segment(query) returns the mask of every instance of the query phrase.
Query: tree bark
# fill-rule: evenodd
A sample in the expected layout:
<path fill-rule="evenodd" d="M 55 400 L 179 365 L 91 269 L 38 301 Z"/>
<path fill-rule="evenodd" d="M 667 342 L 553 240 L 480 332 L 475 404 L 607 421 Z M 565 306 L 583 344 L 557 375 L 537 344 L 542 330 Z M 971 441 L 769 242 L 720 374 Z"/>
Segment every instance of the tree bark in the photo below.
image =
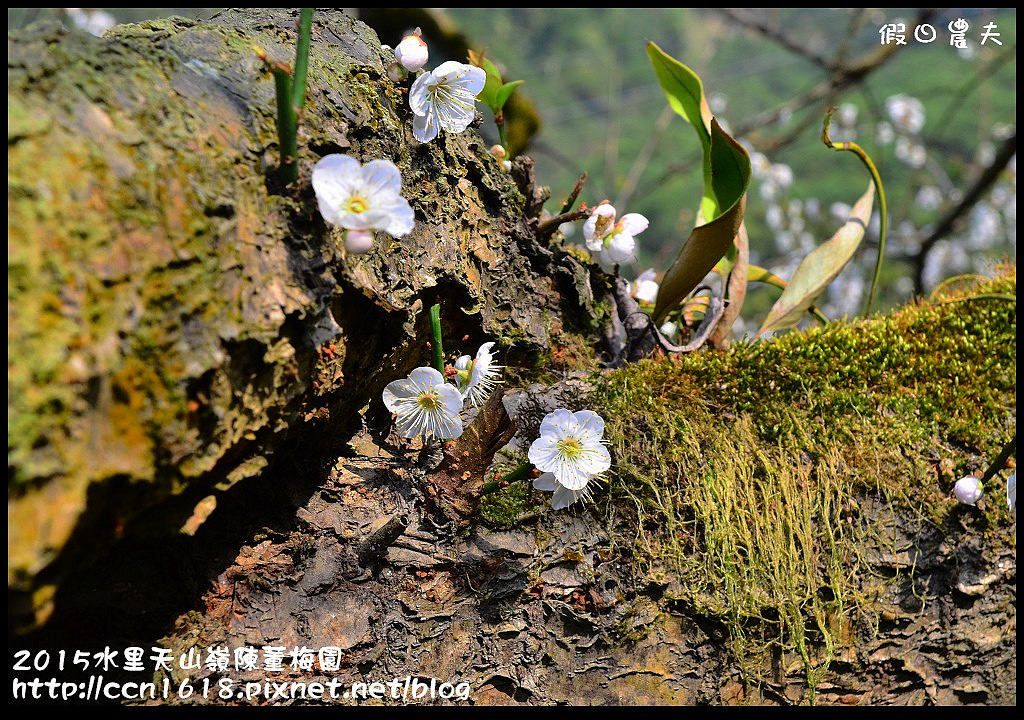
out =
<path fill-rule="evenodd" d="M 376 406 L 382 386 L 427 361 L 427 307 L 441 301 L 447 349 L 499 339 L 511 366 L 578 347 L 594 313 L 590 274 L 574 257 L 536 237 L 544 191 L 535 187 L 526 159 L 504 174 L 474 132 L 417 145 L 402 90 L 386 79 L 389 58 L 369 29 L 339 13 L 317 12 L 300 147 L 303 176 L 295 193 L 276 186 L 273 88 L 252 48 L 257 44 L 274 60 L 292 56 L 295 12 L 263 10 L 223 13 L 203 23 L 177 19 L 117 28 L 102 39 L 70 37 L 54 27 L 32 29 L 9 39 L 9 629 L 14 647 L 60 651 L 167 647 L 176 663 L 155 676 L 175 689 L 153 703 L 283 704 L 292 699 L 234 695 L 244 682 L 388 681 L 393 678 L 469 684 L 475 703 L 800 703 L 812 700 L 803 663 L 791 649 L 778 649 L 768 680 L 749 683 L 729 644 L 732 621 L 677 601 L 669 571 L 634 556 L 637 528 L 590 505 L 525 517 L 510 531 L 478 521 L 482 474 L 515 425 L 521 452 L 550 408 L 576 407 L 601 379 L 579 377 L 490 400 L 463 441 L 423 455 L 389 434 Z M 1015 547 L 1011 529 L 989 526 L 991 515 L 955 508 L 941 526 L 868 493 L 855 500 L 876 531 L 858 552 L 871 576 L 876 625 L 858 624 L 839 644 L 814 701 L 847 704 L 1015 703 Z M 314 159 L 333 151 L 394 160 L 418 219 L 414 234 L 397 242 L 380 237 L 371 255 L 349 259 L 319 217 L 307 180 Z M 198 648 L 284 647 L 284 671 L 188 668 L 176 662 Z M 297 648 L 340 650 L 340 671 L 291 668 Z M 785 384 L 788 367 L 756 380 L 767 387 Z M 207 679 L 214 691 L 182 698 L 181 682 L 199 689 Z M 107 680 L 149 680 L 120 667 Z M 228 698 L 216 695 L 223 679 L 233 684 Z"/>
<path fill-rule="evenodd" d="M 274 85 L 256 52 L 289 64 L 294 54 L 296 10 L 225 11 L 204 22 L 176 18 L 116 28 L 100 39 L 43 25 L 9 36 L 9 598 L 28 627 L 45 618 L 62 577 L 101 544 L 133 531 L 145 512 L 184 492 L 185 499 L 149 515 L 174 533 L 200 497 L 262 472 L 276 449 L 325 451 L 343 443 L 341 429 L 358 425 L 360 407 L 376 408 L 384 384 L 427 362 L 428 306 L 441 302 L 447 348 L 497 340 L 512 362 L 528 362 L 568 339 L 587 316 L 589 277 L 581 264 L 558 249 L 538 243 L 533 232 L 544 196 L 534 185 L 528 160 L 504 173 L 475 132 L 442 136 L 426 146 L 412 139 L 406 88 L 390 83 L 385 70 L 393 59 L 368 27 L 337 11 L 315 13 L 308 96 L 300 126 L 300 181 L 291 189 L 277 184 Z M 415 231 L 399 241 L 381 235 L 367 256 L 345 257 L 339 236 L 320 219 L 307 177 L 317 157 L 334 152 L 394 161 L 403 173 L 403 192 L 417 213 Z"/>

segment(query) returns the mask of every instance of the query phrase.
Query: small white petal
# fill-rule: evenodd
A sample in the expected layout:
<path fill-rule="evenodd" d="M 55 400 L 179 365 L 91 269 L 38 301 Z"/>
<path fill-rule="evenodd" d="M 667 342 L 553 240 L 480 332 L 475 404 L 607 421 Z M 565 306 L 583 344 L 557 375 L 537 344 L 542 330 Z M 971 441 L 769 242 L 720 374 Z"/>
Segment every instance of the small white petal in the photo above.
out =
<path fill-rule="evenodd" d="M 618 224 L 621 227 L 621 231 L 627 235 L 634 236 L 641 233 L 647 229 L 649 222 L 645 216 L 635 213 L 630 213 L 623 216 Z"/>
<path fill-rule="evenodd" d="M 402 400 L 418 395 L 420 391 L 411 384 L 407 378 L 390 382 L 385 388 L 383 392 L 383 400 L 389 411 L 396 412 L 397 405 Z"/>
<path fill-rule="evenodd" d="M 632 235 L 628 235 L 623 233 L 617 233 L 611 237 L 611 239 L 606 250 L 610 261 L 617 263 L 625 262 L 633 257 L 635 250 L 635 241 Z"/>
<path fill-rule="evenodd" d="M 425 115 L 418 114 L 414 116 L 413 129 L 413 135 L 416 140 L 422 143 L 427 143 L 435 139 L 439 133 L 440 127 L 437 121 L 437 114 L 431 109 L 429 113 Z"/>
<path fill-rule="evenodd" d="M 578 469 L 588 475 L 595 475 L 604 472 L 610 468 L 610 453 L 604 445 L 598 445 L 592 449 L 588 449 L 576 460 Z"/>
<path fill-rule="evenodd" d="M 558 463 L 559 454 L 556 445 L 557 439 L 551 435 L 543 435 L 532 442 L 528 452 L 528 459 L 535 467 L 543 472 L 552 471 L 555 469 Z"/>
<path fill-rule="evenodd" d="M 558 510 L 564 509 L 572 505 L 579 499 L 585 495 L 585 493 L 571 490 L 563 486 L 559 486 L 554 491 L 551 504 L 553 509 Z"/>
<path fill-rule="evenodd" d="M 403 198 L 399 197 L 400 203 L 393 206 L 388 214 L 387 222 L 383 224 L 380 228 L 394 237 L 402 237 L 410 233 L 413 229 L 415 225 L 415 214 L 408 202 Z"/>
<path fill-rule="evenodd" d="M 538 490 L 550 492 L 556 490 L 559 486 L 552 473 L 548 472 L 541 475 L 533 480 L 533 487 Z"/>
<path fill-rule="evenodd" d="M 432 72 L 426 72 L 418 77 L 414 82 L 409 93 L 409 99 L 410 107 L 415 115 L 425 115 L 428 111 L 431 100 L 431 95 L 430 90 L 437 81 Z"/>
<path fill-rule="evenodd" d="M 442 374 L 434 368 L 425 366 L 414 369 L 409 376 L 409 380 L 414 384 L 420 387 L 420 389 L 425 391 L 434 386 L 440 386 L 445 384 L 444 378 Z"/>
<path fill-rule="evenodd" d="M 390 161 L 381 159 L 376 159 L 365 164 L 361 169 L 361 180 L 366 193 L 371 197 L 380 194 L 389 195 L 398 195 L 401 190 L 401 174 L 397 167 Z"/>
<path fill-rule="evenodd" d="M 604 421 L 596 412 L 589 410 L 582 410 L 572 414 L 572 418 L 577 424 L 579 431 L 593 434 L 599 439 L 603 436 L 605 425 Z"/>
<path fill-rule="evenodd" d="M 540 436 L 546 436 L 554 435 L 563 431 L 573 422 L 573 416 L 567 409 L 559 408 L 545 416 L 542 421 L 540 428 Z"/>
<path fill-rule="evenodd" d="M 1014 511 L 1016 502 L 1016 476 L 1014 472 L 1010 476 L 1007 481 L 1006 493 L 1008 506 L 1010 511 Z"/>
<path fill-rule="evenodd" d="M 593 475 L 585 471 L 580 465 L 579 461 L 567 461 L 563 460 L 553 472 L 557 481 L 570 490 L 581 490 L 585 488 Z"/>
<path fill-rule="evenodd" d="M 440 405 L 450 414 L 457 414 L 463 409 L 463 397 L 455 387 L 446 383 L 437 388 Z"/>

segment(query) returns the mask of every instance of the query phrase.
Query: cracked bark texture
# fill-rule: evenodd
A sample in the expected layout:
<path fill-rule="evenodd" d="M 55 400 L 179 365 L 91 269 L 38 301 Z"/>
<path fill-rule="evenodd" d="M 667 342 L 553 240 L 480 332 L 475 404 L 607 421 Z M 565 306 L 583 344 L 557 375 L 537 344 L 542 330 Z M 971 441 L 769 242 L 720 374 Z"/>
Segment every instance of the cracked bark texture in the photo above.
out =
<path fill-rule="evenodd" d="M 539 246 L 532 231 L 544 197 L 525 159 L 504 174 L 473 130 L 425 145 L 413 141 L 405 88 L 390 83 L 385 71 L 392 58 L 368 27 L 337 11 L 319 11 L 314 16 L 308 97 L 299 135 L 301 177 L 295 190 L 277 187 L 273 83 L 253 48 L 262 48 L 272 60 L 292 61 L 296 12 L 279 9 L 228 10 L 202 22 L 179 18 L 116 27 L 101 39 L 43 25 L 9 35 L 9 390 L 8 588 L 16 624 L 31 627 L 45 619 L 64 576 L 96 548 L 125 535 L 175 532 L 199 497 L 265 471 L 272 452 L 286 445 L 319 452 L 335 444 L 384 385 L 425 361 L 429 305 L 441 301 L 447 347 L 497 339 L 513 363 L 544 354 L 587 314 L 589 282 L 584 266 L 555 248 Z M 345 259 L 339 236 L 323 225 L 307 180 L 313 162 L 332 151 L 396 162 L 417 221 L 413 234 L 398 241 L 380 235 L 370 255 Z"/>
<path fill-rule="evenodd" d="M 487 464 L 489 446 L 443 458 L 438 472 L 424 467 L 368 413 L 369 428 L 352 435 L 358 411 L 389 381 L 426 361 L 427 306 L 441 300 L 449 349 L 500 338 L 515 365 L 554 349 L 591 314 L 593 295 L 585 268 L 557 248 L 536 244 L 533 231 L 543 197 L 524 158 L 509 176 L 500 172 L 473 132 L 421 147 L 413 142 L 403 93 L 385 78 L 385 57 L 371 31 L 340 14 L 317 12 L 300 162 L 306 174 L 318 155 L 339 151 L 396 161 L 419 222 L 411 238 L 380 241 L 371 255 L 348 260 L 319 220 L 309 190 L 291 196 L 274 189 L 273 89 L 251 47 L 258 43 L 274 59 L 291 58 L 295 14 L 265 10 L 224 13 L 201 23 L 178 19 L 118 28 L 104 38 L 66 37 L 56 28 L 37 28 L 9 38 L 9 622 L 37 628 L 9 642 L 19 647 L 73 650 L 163 645 L 178 655 L 215 645 L 339 646 L 344 652 L 341 682 L 417 677 L 471 683 L 473 703 L 801 703 L 810 700 L 803 665 L 792 653 L 779 653 L 768 682 L 747 684 L 729 647 L 729 623 L 674 600 L 671 576 L 632 555 L 631 529 L 592 506 L 533 514 L 512 531 L 466 524 L 471 507 L 443 504 L 467 467 Z M 1015 703 L 1015 544 L 1010 530 L 986 528 L 984 516 L 963 509 L 941 526 L 865 497 L 857 500 L 878 530 L 861 551 L 877 577 L 874 618 L 845 636 L 815 701 L 839 704 Z M 544 413 L 556 406 L 577 407 L 590 390 L 583 374 L 555 386 L 505 398 L 523 449 Z M 273 681 L 326 679 L 316 672 L 285 672 Z M 212 672 L 176 668 L 171 675 L 197 682 Z M 267 680 L 266 673 L 230 672 L 234 681 Z M 493 436 L 509 431 L 498 412 Z"/>

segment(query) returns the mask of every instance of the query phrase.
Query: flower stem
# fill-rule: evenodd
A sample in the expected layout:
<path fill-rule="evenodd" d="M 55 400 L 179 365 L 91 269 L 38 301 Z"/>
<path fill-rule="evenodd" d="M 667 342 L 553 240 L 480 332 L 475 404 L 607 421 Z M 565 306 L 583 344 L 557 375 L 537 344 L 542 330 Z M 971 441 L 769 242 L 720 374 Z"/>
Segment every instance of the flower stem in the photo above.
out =
<path fill-rule="evenodd" d="M 265 54 L 260 54 L 274 76 L 275 83 L 277 114 L 277 128 L 281 159 L 279 169 L 281 180 L 286 184 L 291 184 L 298 179 L 298 159 L 297 134 L 300 114 L 305 101 L 313 8 L 303 8 L 300 13 L 299 36 L 296 48 L 294 73 L 283 63 L 272 63 L 267 60 Z"/>
<path fill-rule="evenodd" d="M 524 462 L 515 469 L 497 480 L 483 484 L 483 494 L 491 494 L 516 481 L 526 478 L 533 472 L 535 468 L 533 464 L 528 462 Z"/>
<path fill-rule="evenodd" d="M 1006 462 L 1016 452 L 1016 437 L 1014 436 L 1002 449 L 985 473 L 981 479 L 981 483 L 986 483 L 1000 471 L 1004 469 Z"/>
<path fill-rule="evenodd" d="M 440 304 L 434 304 L 430 310 L 430 315 L 432 339 L 432 349 L 434 366 L 443 376 L 444 372 L 444 361 L 440 317 Z"/>
<path fill-rule="evenodd" d="M 848 141 L 835 143 L 831 140 L 830 133 L 831 117 L 836 108 L 832 107 L 827 110 L 823 126 L 821 137 L 824 144 L 832 150 L 854 152 L 868 171 L 874 183 L 879 202 L 880 228 L 878 250 L 874 269 L 872 282 L 865 305 L 864 315 L 869 313 L 879 285 L 884 258 L 886 242 L 888 220 L 886 196 L 881 178 L 876 166 L 868 154 L 856 142 Z"/>
<path fill-rule="evenodd" d="M 302 8 L 300 15 L 299 35 L 296 50 L 294 80 L 292 91 L 292 103 L 297 114 L 301 112 L 304 105 L 307 83 L 308 60 L 311 38 L 311 25 L 313 13 L 313 8 Z"/>
<path fill-rule="evenodd" d="M 501 145 L 508 154 L 508 146 L 503 113 L 499 113 L 495 118 L 495 120 L 499 135 L 499 140 Z"/>
<path fill-rule="evenodd" d="M 292 79 L 287 68 L 279 64 L 275 64 L 270 67 L 275 80 L 277 112 L 277 128 L 281 159 L 279 169 L 281 177 L 285 184 L 290 184 L 298 178 L 297 148 L 297 116 L 292 101 Z"/>

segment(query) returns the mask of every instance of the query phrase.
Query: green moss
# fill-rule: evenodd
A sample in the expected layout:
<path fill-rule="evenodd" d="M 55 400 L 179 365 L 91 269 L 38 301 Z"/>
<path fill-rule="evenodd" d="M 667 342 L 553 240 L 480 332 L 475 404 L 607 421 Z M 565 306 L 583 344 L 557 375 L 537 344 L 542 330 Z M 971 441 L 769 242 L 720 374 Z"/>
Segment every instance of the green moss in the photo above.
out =
<path fill-rule="evenodd" d="M 485 522 L 494 527 L 503 528 L 514 527 L 525 513 L 535 510 L 538 504 L 531 494 L 528 481 L 518 481 L 497 492 L 484 496 L 481 505 L 481 516 Z"/>
<path fill-rule="evenodd" d="M 883 581 L 873 576 L 864 548 L 892 546 L 898 534 L 876 525 L 860 512 L 862 501 L 880 502 L 894 511 L 944 529 L 958 508 L 948 494 L 954 478 L 937 476 L 938 459 L 953 460 L 956 476 L 989 460 L 1015 431 L 1016 302 L 978 297 L 989 294 L 1015 295 L 1015 270 L 931 302 L 907 307 L 889 316 L 829 325 L 766 342 L 744 343 L 725 353 L 708 352 L 634 364 L 606 376 L 591 402 L 607 421 L 606 437 L 614 457 L 612 489 L 606 509 L 611 527 L 632 527 L 638 553 L 652 573 L 668 575 L 670 596 L 680 604 L 723 621 L 747 678 L 763 679 L 776 653 L 796 653 L 803 661 L 812 693 L 854 620 L 870 615 Z M 991 535 L 990 542 L 1015 543 L 1006 505 L 994 494 L 977 529 Z"/>

